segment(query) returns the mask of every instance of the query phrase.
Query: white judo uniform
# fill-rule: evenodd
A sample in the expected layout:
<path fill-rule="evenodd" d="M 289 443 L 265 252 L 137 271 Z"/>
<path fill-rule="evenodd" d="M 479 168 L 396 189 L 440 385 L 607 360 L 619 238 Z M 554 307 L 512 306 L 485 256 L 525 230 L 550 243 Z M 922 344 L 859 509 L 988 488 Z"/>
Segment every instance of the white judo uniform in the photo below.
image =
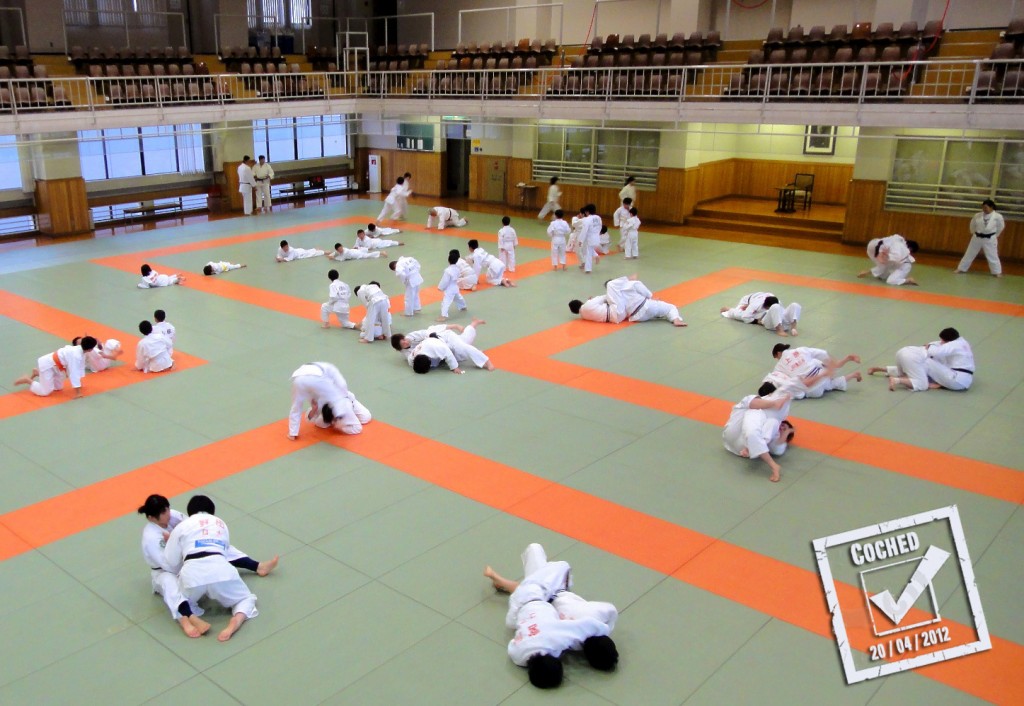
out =
<path fill-rule="evenodd" d="M 617 310 L 617 316 L 620 321 L 642 322 L 662 318 L 672 322 L 682 319 L 677 307 L 669 303 L 654 299 L 653 294 L 642 282 L 623 276 L 609 281 L 607 285 L 607 298 Z"/>
<path fill-rule="evenodd" d="M 561 209 L 560 200 L 562 194 L 561 190 L 555 183 L 549 186 L 547 194 L 546 203 L 538 214 L 537 218 L 542 219 L 548 214 Z"/>
<path fill-rule="evenodd" d="M 400 245 L 399 241 L 369 236 L 364 233 L 362 236 L 357 235 L 354 245 L 355 248 L 366 251 L 375 250 L 381 250 L 390 247 L 397 247 Z"/>
<path fill-rule="evenodd" d="M 498 238 L 499 258 L 506 267 L 509 272 L 514 272 L 516 263 L 516 254 L 515 249 L 518 244 L 518 238 L 515 229 L 510 226 L 503 226 L 498 232 Z"/>
<path fill-rule="evenodd" d="M 169 286 L 179 284 L 180 278 L 178 274 L 167 275 L 161 274 L 153 269 L 148 276 L 142 276 L 137 288 L 156 288 Z"/>
<path fill-rule="evenodd" d="M 438 206 L 433 209 L 437 215 L 435 216 L 430 216 L 428 211 L 428 217 L 426 226 L 428 229 L 436 227 L 439 231 L 449 227 L 461 227 L 465 226 L 467 222 L 456 210 Z"/>
<path fill-rule="evenodd" d="M 1005 227 L 1005 221 L 1001 214 L 994 210 L 987 215 L 984 211 L 976 213 L 970 223 L 970 231 L 972 236 L 967 249 L 957 267 L 957 271 L 966 272 L 980 252 L 984 252 L 991 274 L 998 275 L 1002 274 L 1001 264 L 998 254 L 998 237 Z"/>
<path fill-rule="evenodd" d="M 365 307 L 366 313 L 361 325 L 360 338 L 368 343 L 372 343 L 378 335 L 389 339 L 391 335 L 391 319 L 389 315 L 390 302 L 388 297 L 376 284 L 365 284 L 358 287 L 357 297 L 361 300 Z"/>
<path fill-rule="evenodd" d="M 395 228 L 378 226 L 372 223 L 367 225 L 366 233 L 368 237 L 375 238 L 391 236 L 400 234 L 402 230 Z"/>
<path fill-rule="evenodd" d="M 363 426 L 372 420 L 371 412 L 355 398 L 337 367 L 332 364 L 324 362 L 316 362 L 302 365 L 291 375 L 293 400 L 289 416 L 289 436 L 297 438 L 304 408 L 308 405 L 313 409 L 309 420 L 321 428 L 333 427 L 345 434 L 360 434 Z M 334 414 L 334 420 L 331 425 L 324 422 L 321 415 L 321 407 L 325 404 L 329 404 Z"/>
<path fill-rule="evenodd" d="M 571 566 L 565 561 L 549 562 L 542 546 L 538 544 L 530 544 L 523 553 L 524 578 L 510 595 L 505 626 L 516 631 L 508 646 L 509 657 L 517 666 L 526 666 L 530 658 L 536 655 L 550 655 L 557 658 L 565 651 L 582 649 L 583 643 L 589 637 L 610 635 L 616 623 L 618 614 L 614 605 L 606 602 L 588 601 L 569 590 L 572 586 Z"/>
<path fill-rule="evenodd" d="M 567 252 L 580 252 L 580 248 L 582 232 L 586 225 L 584 217 L 578 215 L 571 218 L 571 228 L 569 237 L 566 246 Z"/>
<path fill-rule="evenodd" d="M 475 272 L 472 265 L 464 258 L 460 257 L 456 264 L 458 271 L 458 276 L 457 280 L 459 289 L 467 290 L 471 290 L 475 289 L 478 283 L 478 276 Z"/>
<path fill-rule="evenodd" d="M 779 373 L 788 378 L 785 388 L 795 399 L 812 398 L 820 398 L 828 391 L 845 391 L 849 388 L 845 376 L 826 377 L 809 387 L 805 384 L 806 380 L 823 372 L 832 358 L 826 350 L 812 347 L 796 347 L 782 352 L 772 373 Z M 781 389 L 774 377 L 766 377 L 765 381 L 775 382 L 777 388 Z"/>
<path fill-rule="evenodd" d="M 631 259 L 639 257 L 638 236 L 639 228 L 641 224 L 639 217 L 630 215 L 621 225 L 620 233 L 622 233 L 624 256 Z"/>
<path fill-rule="evenodd" d="M 144 560 L 151 571 L 151 581 L 153 592 L 161 596 L 175 620 L 182 617 L 178 611 L 178 607 L 184 599 L 178 583 L 178 578 L 166 558 L 164 532 L 171 532 L 185 517 L 181 512 L 171 509 L 167 530 L 148 520 L 143 528 L 141 546 Z M 224 558 L 229 562 L 248 556 L 233 546 L 229 545 Z M 189 603 L 192 611 L 197 616 L 203 615 L 204 611 L 198 604 Z"/>
<path fill-rule="evenodd" d="M 253 214 L 253 193 L 256 186 L 256 183 L 252 168 L 248 164 L 244 162 L 239 165 L 237 172 L 239 184 L 238 190 L 242 197 L 243 203 L 243 212 L 247 215 Z"/>
<path fill-rule="evenodd" d="M 243 264 L 235 264 L 225 261 L 211 261 L 205 264 L 206 266 L 211 267 L 213 275 L 221 274 L 233 270 L 242 268 Z"/>
<path fill-rule="evenodd" d="M 170 369 L 173 365 L 173 341 L 164 334 L 159 333 L 155 331 L 140 339 L 137 345 L 135 367 L 145 373 L 156 373 Z"/>
<path fill-rule="evenodd" d="M 485 367 L 490 358 L 473 345 L 477 332 L 472 324 L 464 327 L 461 333 L 449 329 L 444 325 L 435 326 L 423 331 L 414 332 L 415 338 L 406 337 L 410 342 L 410 348 L 403 350 L 407 355 L 407 362 L 411 366 L 416 355 L 427 355 L 431 360 L 431 367 L 438 367 L 443 361 L 452 370 L 459 367 L 458 363 L 469 361 L 479 368 Z M 455 365 L 451 364 L 454 359 Z M 426 336 L 421 337 L 425 332 Z"/>
<path fill-rule="evenodd" d="M 882 238 L 871 239 L 867 246 L 867 254 L 873 265 L 870 272 L 873 277 L 884 280 L 888 284 L 897 286 L 905 284 L 912 266 L 915 261 L 902 235 L 895 234 Z"/>
<path fill-rule="evenodd" d="M 324 250 L 314 249 L 306 249 L 289 246 L 287 250 L 283 248 L 279 248 L 276 259 L 280 262 L 290 262 L 294 260 L 305 259 L 321 256 L 325 254 Z"/>
<path fill-rule="evenodd" d="M 443 292 L 440 316 L 448 318 L 451 304 L 455 302 L 459 311 L 464 311 L 467 307 L 466 301 L 460 291 L 461 276 L 459 263 L 446 266 L 437 288 Z M 472 273 L 473 287 L 477 278 L 476 273 Z"/>
<path fill-rule="evenodd" d="M 272 206 L 271 199 L 271 194 L 272 180 L 275 175 L 274 170 L 268 161 L 261 164 L 258 163 L 252 167 L 252 171 L 255 183 L 254 188 L 255 205 L 256 209 L 266 208 L 269 212 Z"/>
<path fill-rule="evenodd" d="M 742 455 L 745 449 L 748 457 L 754 459 L 767 452 L 777 456 L 785 452 L 787 444 L 779 439 L 779 427 L 789 409 L 789 404 L 785 405 L 782 410 L 760 409 L 750 409 L 751 400 L 757 399 L 757 395 L 748 395 L 733 407 L 722 434 L 724 447 L 733 454 Z"/>
<path fill-rule="evenodd" d="M 721 313 L 723 317 L 741 321 L 745 323 L 759 323 L 769 330 L 773 331 L 781 325 L 784 330 L 789 330 L 798 322 L 802 311 L 802 306 L 794 302 L 785 307 L 780 303 L 776 303 L 766 309 L 764 305 L 765 299 L 774 296 L 771 292 L 756 292 L 744 296 L 735 307 Z"/>
<path fill-rule="evenodd" d="M 172 345 L 176 342 L 176 329 L 173 324 L 165 320 L 160 322 L 154 322 L 152 325 L 154 333 L 160 334 L 166 336 L 171 341 Z"/>
<path fill-rule="evenodd" d="M 630 213 L 628 208 L 620 205 L 613 213 L 613 226 L 619 228 L 620 234 L 619 248 L 624 250 L 625 244 L 625 233 L 624 229 L 626 221 L 630 218 Z"/>
<path fill-rule="evenodd" d="M 328 300 L 321 305 L 321 322 L 328 325 L 332 314 L 336 316 L 340 326 L 350 329 L 356 328 L 356 324 L 349 320 L 351 290 L 345 281 L 338 279 L 329 283 Z"/>
<path fill-rule="evenodd" d="M 232 614 L 243 613 L 248 620 L 257 616 L 256 597 L 248 588 L 226 556 L 230 548 L 229 532 L 226 524 L 218 517 L 205 513 L 198 513 L 180 521 L 170 534 L 164 551 L 166 566 L 170 573 L 177 574 L 180 592 L 192 606 L 204 596 L 208 596 L 230 610 Z"/>
<path fill-rule="evenodd" d="M 887 367 L 886 372 L 889 377 L 906 377 L 910 380 L 913 391 L 924 391 L 928 389 L 929 385 L 927 369 L 928 349 L 923 346 L 907 346 L 898 350 L 895 357 L 896 365 Z"/>
<path fill-rule="evenodd" d="M 484 275 L 484 279 L 489 285 L 500 286 L 504 278 L 506 267 L 502 261 L 486 252 L 483 248 L 478 247 L 471 254 L 471 258 L 474 270 L 478 277 L 482 272 Z"/>
<path fill-rule="evenodd" d="M 376 259 L 382 257 L 383 253 L 376 251 L 372 251 L 355 248 L 346 248 L 343 246 L 327 254 L 327 257 L 336 261 L 341 261 L 365 259 Z"/>
<path fill-rule="evenodd" d="M 38 396 L 47 396 L 56 390 L 60 390 L 63 386 L 65 379 L 70 379 L 71 386 L 76 389 L 81 388 L 81 381 L 85 374 L 86 363 L 85 354 L 80 345 L 67 345 L 52 353 L 39 357 L 35 366 L 39 373 L 38 378 L 32 381 L 29 388 L 32 393 Z"/>
<path fill-rule="evenodd" d="M 928 378 L 947 389 L 958 391 L 966 390 L 972 385 L 975 368 L 975 362 L 972 350 L 968 342 L 961 337 L 949 342 L 936 341 L 927 345 L 927 358 L 925 367 Z"/>
<path fill-rule="evenodd" d="M 619 307 L 611 302 L 607 295 L 599 295 L 591 298 L 585 301 L 581 307 L 579 315 L 582 319 L 600 323 L 610 323 L 615 324 L 620 323 L 622 319 L 619 312 Z"/>
<path fill-rule="evenodd" d="M 422 276 L 420 263 L 414 257 L 402 256 L 395 261 L 395 274 L 405 287 L 404 306 L 404 314 L 409 317 L 421 310 L 420 295 L 420 288 L 424 281 Z"/>
<path fill-rule="evenodd" d="M 566 266 L 567 239 L 571 231 L 569 224 L 563 219 L 556 218 L 550 224 L 546 230 L 551 242 L 551 262 L 553 267 Z"/>
<path fill-rule="evenodd" d="M 581 267 L 586 272 L 592 272 L 595 255 L 600 242 L 600 232 L 602 224 L 600 216 L 595 214 L 584 217 L 579 236 L 578 253 L 578 258 L 581 258 Z"/>
<path fill-rule="evenodd" d="M 626 198 L 630 198 L 632 201 L 632 206 L 637 208 L 637 192 L 635 184 L 631 183 L 624 186 L 620 191 L 618 197 L 620 203 Z"/>
<path fill-rule="evenodd" d="M 405 220 L 408 205 L 408 199 L 413 193 L 411 177 L 406 177 L 401 190 L 397 195 L 393 219 L 400 220 Z"/>
<path fill-rule="evenodd" d="M 93 349 L 84 353 L 85 357 L 86 368 L 90 372 L 98 373 L 109 368 L 112 362 L 113 358 L 107 356 L 115 356 L 121 349 L 121 343 L 116 339 L 108 339 L 106 342 L 100 343 Z"/>
<path fill-rule="evenodd" d="M 399 204 L 404 187 L 403 184 L 396 184 L 390 190 L 388 195 L 385 199 L 382 209 L 376 220 L 381 221 L 386 220 L 399 212 Z"/>

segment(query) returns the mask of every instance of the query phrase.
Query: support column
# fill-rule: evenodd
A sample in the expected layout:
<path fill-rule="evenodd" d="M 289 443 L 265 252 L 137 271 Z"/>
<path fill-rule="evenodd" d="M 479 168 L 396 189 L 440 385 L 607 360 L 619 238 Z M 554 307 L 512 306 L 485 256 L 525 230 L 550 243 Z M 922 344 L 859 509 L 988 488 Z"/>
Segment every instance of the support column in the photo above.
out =
<path fill-rule="evenodd" d="M 242 210 L 242 198 L 238 190 L 239 186 L 237 170 L 244 156 L 248 155 L 255 159 L 252 125 L 251 121 L 228 121 L 220 124 L 215 132 L 211 133 L 213 164 L 219 165 L 223 178 L 215 180 L 221 184 L 230 210 Z"/>
<path fill-rule="evenodd" d="M 91 232 L 93 225 L 87 198 L 85 182 L 81 174 L 81 166 L 76 133 L 51 134 L 31 136 L 32 175 L 35 182 L 35 200 L 39 229 L 43 235 L 58 236 L 79 234 Z"/>

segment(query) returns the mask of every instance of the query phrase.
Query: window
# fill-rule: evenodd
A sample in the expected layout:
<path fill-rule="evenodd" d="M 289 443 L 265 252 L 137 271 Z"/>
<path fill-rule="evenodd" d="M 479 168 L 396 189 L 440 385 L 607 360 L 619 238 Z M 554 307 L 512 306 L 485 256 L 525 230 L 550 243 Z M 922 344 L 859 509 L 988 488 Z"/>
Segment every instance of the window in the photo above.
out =
<path fill-rule="evenodd" d="M 274 27 L 310 28 L 312 24 L 312 17 L 311 0 L 247 0 L 248 25 L 250 29 L 260 29 Z"/>
<path fill-rule="evenodd" d="M 655 188 L 657 178 L 660 135 L 652 131 L 599 129 L 595 128 L 541 125 L 538 129 L 536 157 L 533 166 L 533 180 L 546 180 L 555 175 L 566 182 L 593 185 L 621 186 L 626 176 L 634 176 L 640 188 Z"/>
<path fill-rule="evenodd" d="M 8 135 L 0 135 L 0 190 L 19 189 L 23 187 L 20 163 L 15 137 Z"/>
<path fill-rule="evenodd" d="M 984 198 L 992 198 L 1006 217 L 1024 216 L 1024 144 L 994 140 L 930 140 L 898 139 L 891 177 L 886 189 L 886 207 L 896 210 L 948 213 L 974 214 Z"/>
<path fill-rule="evenodd" d="M 198 174 L 208 172 L 200 124 L 142 127 L 79 131 L 79 149 L 83 178 L 87 181 L 166 174 Z"/>
<path fill-rule="evenodd" d="M 344 115 L 327 115 L 323 116 L 254 120 L 253 125 L 254 147 L 253 156 L 266 155 L 269 162 L 283 162 L 330 157 L 348 156 L 347 128 Z"/>

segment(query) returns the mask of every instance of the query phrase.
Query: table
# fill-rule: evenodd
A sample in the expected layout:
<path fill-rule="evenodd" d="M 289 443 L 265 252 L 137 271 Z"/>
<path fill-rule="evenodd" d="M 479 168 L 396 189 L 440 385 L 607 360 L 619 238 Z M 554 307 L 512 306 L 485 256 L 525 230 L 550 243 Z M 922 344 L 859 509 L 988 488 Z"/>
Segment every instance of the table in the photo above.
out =
<path fill-rule="evenodd" d="M 520 184 L 516 186 L 519 190 L 520 196 L 520 207 L 525 208 L 528 194 L 532 195 L 538 187 L 534 184 Z"/>
<path fill-rule="evenodd" d="M 778 194 L 776 213 L 793 213 L 796 211 L 795 206 L 795 198 L 796 188 L 792 185 L 788 185 L 781 187 L 776 187 Z"/>

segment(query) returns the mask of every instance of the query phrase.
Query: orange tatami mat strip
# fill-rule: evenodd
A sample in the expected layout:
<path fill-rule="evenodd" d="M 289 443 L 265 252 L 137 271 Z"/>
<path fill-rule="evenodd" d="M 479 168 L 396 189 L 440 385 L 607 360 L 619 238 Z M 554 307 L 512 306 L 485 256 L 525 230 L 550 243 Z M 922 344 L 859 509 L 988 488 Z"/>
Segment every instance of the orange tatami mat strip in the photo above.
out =
<path fill-rule="evenodd" d="M 112 338 L 119 340 L 124 351 L 120 363 L 101 373 L 87 373 L 82 385 L 84 395 L 95 394 L 146 381 L 155 376 L 163 376 L 204 364 L 204 360 L 175 350 L 173 371 L 148 375 L 134 369 L 135 347 L 140 337 L 111 328 L 16 294 L 0 291 L 0 314 L 14 320 L 63 339 L 69 344 L 75 336 L 91 335 L 102 341 Z M 0 419 L 67 402 L 73 399 L 69 383 L 63 392 L 56 392 L 47 397 L 38 397 L 26 389 L 0 396 Z M 36 365 L 37 358 L 51 351 L 42 350 L 37 357 L 23 361 L 25 374 Z M 54 350 L 64 344 L 54 345 Z"/>

